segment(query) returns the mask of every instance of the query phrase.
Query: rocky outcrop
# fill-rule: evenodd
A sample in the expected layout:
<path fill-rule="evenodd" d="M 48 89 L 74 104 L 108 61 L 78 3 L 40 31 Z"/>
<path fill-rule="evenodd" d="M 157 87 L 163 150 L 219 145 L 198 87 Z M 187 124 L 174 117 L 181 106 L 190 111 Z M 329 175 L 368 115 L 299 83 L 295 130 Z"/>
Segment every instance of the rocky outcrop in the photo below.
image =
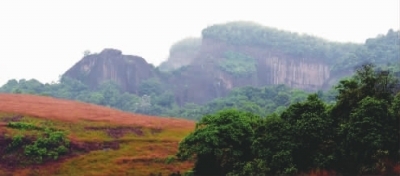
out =
<path fill-rule="evenodd" d="M 297 58 L 292 56 L 286 55 L 272 49 L 254 46 L 240 47 L 233 45 L 229 45 L 224 42 L 208 39 L 204 39 L 202 47 L 199 56 L 195 59 L 193 64 L 206 67 L 207 71 L 203 74 L 211 74 L 224 85 L 226 89 L 230 89 L 243 86 L 260 86 L 284 84 L 290 87 L 314 91 L 320 89 L 325 88 L 331 76 L 330 73 L 330 66 L 316 58 Z M 236 77 L 220 70 L 217 64 L 226 59 L 222 54 L 226 51 L 234 51 L 242 53 L 256 59 L 256 71 L 254 74 L 244 77 Z"/>
<path fill-rule="evenodd" d="M 92 88 L 95 88 L 105 81 L 112 81 L 116 83 L 125 91 L 132 93 L 138 93 L 138 87 L 142 80 L 146 80 L 155 76 L 154 69 L 152 65 L 147 63 L 143 58 L 137 56 L 127 55 L 123 55 L 121 51 L 114 49 L 104 49 L 101 53 L 97 54 L 87 55 L 66 72 L 63 76 L 65 76 L 80 80 Z"/>
<path fill-rule="evenodd" d="M 261 82 L 267 82 L 267 84 L 273 84 L 275 85 L 280 84 L 284 84 L 290 87 L 308 90 L 316 90 L 321 89 L 326 82 L 330 76 L 330 69 L 328 65 L 320 62 L 314 62 L 306 61 L 303 59 L 291 59 L 285 58 L 272 57 L 263 59 L 261 59 L 259 63 L 260 65 L 265 66 L 263 70 L 267 76 L 261 76 Z"/>
<path fill-rule="evenodd" d="M 390 58 L 384 59 L 381 64 L 398 58 L 398 44 L 387 47 L 387 43 L 393 43 L 397 35 L 393 31 L 389 31 L 386 37 L 381 37 L 371 40 L 367 40 L 366 47 L 360 44 L 340 43 L 327 41 L 323 39 L 308 35 L 289 32 L 263 26 L 250 22 L 233 22 L 224 24 L 212 25 L 203 30 L 201 38 L 186 38 L 172 45 L 168 59 L 156 69 L 141 57 L 124 55 L 119 50 L 107 49 L 98 54 L 87 55 L 63 75 L 80 80 L 92 88 L 96 88 L 105 81 L 111 80 L 119 84 L 122 89 L 131 93 L 138 94 L 139 88 L 142 81 L 152 78 L 162 85 L 161 89 L 165 92 L 169 91 L 174 93 L 176 102 L 181 105 L 188 102 L 199 103 L 204 103 L 216 98 L 226 96 L 232 88 L 247 86 L 263 86 L 283 84 L 293 88 L 314 91 L 324 89 L 328 89 L 344 76 L 351 75 L 353 71 L 352 67 L 355 66 L 366 58 L 371 61 L 379 60 L 380 54 L 371 56 L 364 53 L 368 50 L 376 50 L 375 53 L 381 53 L 381 51 L 391 51 Z M 385 47 L 376 49 L 376 46 Z"/>
<path fill-rule="evenodd" d="M 170 73 L 159 72 L 142 58 L 137 56 L 123 55 L 121 51 L 113 49 L 106 49 L 98 54 L 87 55 L 64 74 L 66 76 L 78 79 L 92 88 L 96 88 L 102 83 L 110 80 L 116 83 L 125 91 L 132 93 L 138 94 L 139 88 L 142 81 L 152 78 L 160 80 L 163 86 L 163 90 L 174 92 L 176 102 L 181 105 L 190 102 L 202 104 L 216 98 L 226 96 L 230 90 L 237 87 L 250 86 L 263 86 L 280 84 L 284 84 L 291 87 L 306 90 L 316 90 L 324 88 L 330 79 L 330 70 L 328 65 L 316 60 L 297 58 L 280 54 L 267 48 L 247 47 L 242 48 L 224 43 L 219 41 L 205 40 L 202 45 L 199 53 L 192 62 L 185 67 Z M 223 53 L 227 51 L 236 51 L 245 54 L 254 58 L 255 72 L 245 76 L 241 76 L 233 75 L 221 69 L 219 64 L 227 59 Z"/>

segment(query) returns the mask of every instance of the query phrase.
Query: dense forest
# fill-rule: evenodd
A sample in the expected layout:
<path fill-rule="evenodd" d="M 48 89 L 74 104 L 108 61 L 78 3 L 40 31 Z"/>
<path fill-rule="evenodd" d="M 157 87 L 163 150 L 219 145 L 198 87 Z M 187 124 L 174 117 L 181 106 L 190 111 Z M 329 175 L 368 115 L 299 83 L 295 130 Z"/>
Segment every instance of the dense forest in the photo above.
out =
<path fill-rule="evenodd" d="M 400 111 L 399 80 L 386 72 L 377 72 L 373 65 L 366 64 L 356 70 L 356 74 L 351 78 L 341 80 L 336 87 L 338 93 L 333 104 L 325 103 L 318 94 L 309 94 L 306 100 L 292 104 L 280 114 L 273 113 L 265 117 L 249 112 L 230 109 L 204 116 L 196 125 L 196 129 L 181 142 L 177 157 L 183 160 L 195 160 L 195 166 L 192 172 L 197 175 L 289 175 L 322 171 L 332 174 L 361 175 L 394 174 L 400 171 L 399 163 Z"/>

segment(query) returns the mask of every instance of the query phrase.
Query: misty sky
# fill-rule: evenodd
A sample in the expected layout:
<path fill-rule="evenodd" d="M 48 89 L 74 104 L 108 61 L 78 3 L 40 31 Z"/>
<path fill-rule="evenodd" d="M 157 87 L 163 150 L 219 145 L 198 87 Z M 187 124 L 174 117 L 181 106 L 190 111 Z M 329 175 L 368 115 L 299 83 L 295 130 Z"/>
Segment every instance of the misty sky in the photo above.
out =
<path fill-rule="evenodd" d="M 169 47 L 175 42 L 186 37 L 193 37 L 200 36 L 202 29 L 212 24 L 238 20 L 253 21 L 268 26 L 295 32 L 310 34 L 332 40 L 345 42 L 349 41 L 361 43 L 367 39 L 385 33 L 391 28 L 397 31 L 400 27 L 400 0 L 323 0 L 275 0 L 219 1 L 203 0 L 199 1 L 183 0 L 170 0 L 166 1 L 156 0 L 105 1 L 97 0 L 70 0 L 66 1 L 44 0 L 27 1 L 14 0 L 0 2 L 0 86 L 10 79 L 29 79 L 34 78 L 44 83 L 58 80 L 58 76 L 62 74 L 82 58 L 84 51 L 99 52 L 105 48 L 113 48 L 121 50 L 125 54 L 138 55 L 143 57 L 152 64 L 157 65 L 168 57 Z"/>

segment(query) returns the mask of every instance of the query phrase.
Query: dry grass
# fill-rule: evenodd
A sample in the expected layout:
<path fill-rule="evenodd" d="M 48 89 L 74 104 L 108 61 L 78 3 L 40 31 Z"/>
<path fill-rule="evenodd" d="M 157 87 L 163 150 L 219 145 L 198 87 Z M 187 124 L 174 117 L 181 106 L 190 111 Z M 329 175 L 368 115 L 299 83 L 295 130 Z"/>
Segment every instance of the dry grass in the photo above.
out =
<path fill-rule="evenodd" d="M 188 133 L 194 129 L 194 122 L 188 120 L 173 118 L 164 118 L 134 114 L 124 112 L 110 108 L 90 104 L 67 100 L 32 95 L 12 94 L 0 94 L 0 129 L 0 135 L 5 136 L 12 136 L 16 134 L 34 134 L 36 131 L 23 131 L 16 129 L 7 128 L 5 120 L 17 114 L 23 115 L 18 121 L 29 123 L 39 127 L 48 127 L 61 130 L 66 132 L 70 140 L 74 143 L 97 143 L 112 142 L 118 144 L 118 148 L 109 150 L 97 149 L 89 152 L 77 153 L 61 158 L 57 161 L 15 169 L 6 169 L 0 165 L 0 175 L 112 175 L 148 175 L 161 173 L 165 175 L 178 171 L 182 173 L 191 168 L 194 163 L 186 162 L 166 162 L 167 158 L 172 156 L 176 153 L 179 141 L 185 137 Z M 119 133 L 118 139 L 114 136 L 110 135 L 110 131 Z M 116 129 L 126 129 L 122 136 Z M 129 128 L 134 128 L 133 132 L 129 132 Z M 139 128 L 141 133 L 138 135 Z"/>
<path fill-rule="evenodd" d="M 4 112 L 16 113 L 44 118 L 75 122 L 80 120 L 101 121 L 118 124 L 127 124 L 140 126 L 150 128 L 181 128 L 190 129 L 194 128 L 194 121 L 175 118 L 163 118 L 129 113 L 114 109 L 96 105 L 80 102 L 69 100 L 65 100 L 42 96 L 19 94 L 0 94 L 0 110 Z"/>

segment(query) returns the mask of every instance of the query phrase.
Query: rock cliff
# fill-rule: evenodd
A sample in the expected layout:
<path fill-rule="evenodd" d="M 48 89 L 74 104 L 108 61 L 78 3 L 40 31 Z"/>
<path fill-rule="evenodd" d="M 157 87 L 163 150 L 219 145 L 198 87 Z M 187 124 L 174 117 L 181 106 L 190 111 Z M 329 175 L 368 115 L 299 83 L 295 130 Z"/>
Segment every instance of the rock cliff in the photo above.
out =
<path fill-rule="evenodd" d="M 202 104 L 207 102 L 215 98 L 226 96 L 230 90 L 237 87 L 250 86 L 264 86 L 276 84 L 284 84 L 294 88 L 306 90 L 314 90 L 322 89 L 330 78 L 330 70 L 328 65 L 322 62 L 308 60 L 300 58 L 295 58 L 272 52 L 266 48 L 239 48 L 235 46 L 228 45 L 219 41 L 205 41 L 196 57 L 186 66 L 169 73 L 167 72 L 159 72 L 151 65 L 146 62 L 143 58 L 136 56 L 123 55 L 121 51 L 113 49 L 105 49 L 100 53 L 86 56 L 67 71 L 64 75 L 81 81 L 94 89 L 104 82 L 110 80 L 116 83 L 125 91 L 132 93 L 138 94 L 140 84 L 144 81 L 154 77 L 161 82 L 165 91 L 170 91 L 174 93 L 176 102 L 181 105 L 190 102 Z M 221 68 L 220 64 L 231 60 L 222 54 L 226 51 L 235 51 L 239 53 L 243 53 L 253 59 L 254 71 L 246 75 L 236 75 Z M 246 61 L 243 63 L 248 63 L 251 61 Z"/>
<path fill-rule="evenodd" d="M 77 79 L 88 85 L 90 88 L 95 88 L 105 81 L 112 81 L 116 83 L 125 91 L 132 93 L 138 93 L 138 87 L 141 81 L 151 78 L 155 76 L 154 67 L 146 62 L 143 58 L 137 56 L 123 55 L 121 51 L 114 49 L 104 49 L 101 53 L 97 54 L 87 55 L 66 72 L 63 76 L 65 76 Z"/>
<path fill-rule="evenodd" d="M 339 63 L 346 64 L 353 56 L 349 53 L 359 49 L 361 45 L 355 44 L 344 44 L 327 41 L 316 37 L 287 32 L 261 26 L 256 24 L 243 22 L 235 22 L 211 26 L 203 30 L 201 38 L 187 38 L 176 43 L 171 47 L 169 59 L 157 68 L 146 62 L 143 58 L 136 56 L 123 55 L 120 50 L 106 49 L 100 53 L 86 56 L 63 75 L 80 80 L 92 88 L 97 88 L 102 82 L 110 80 L 116 82 L 122 89 L 131 93 L 138 94 L 141 83 L 146 80 L 151 79 L 156 81 L 162 85 L 162 90 L 174 93 L 176 102 L 181 105 L 188 102 L 199 103 L 205 103 L 213 99 L 227 95 L 232 88 L 247 86 L 263 86 L 281 84 L 294 88 L 312 91 L 323 89 L 329 89 L 341 77 L 348 73 L 338 69 L 333 75 L 332 68 Z"/>

